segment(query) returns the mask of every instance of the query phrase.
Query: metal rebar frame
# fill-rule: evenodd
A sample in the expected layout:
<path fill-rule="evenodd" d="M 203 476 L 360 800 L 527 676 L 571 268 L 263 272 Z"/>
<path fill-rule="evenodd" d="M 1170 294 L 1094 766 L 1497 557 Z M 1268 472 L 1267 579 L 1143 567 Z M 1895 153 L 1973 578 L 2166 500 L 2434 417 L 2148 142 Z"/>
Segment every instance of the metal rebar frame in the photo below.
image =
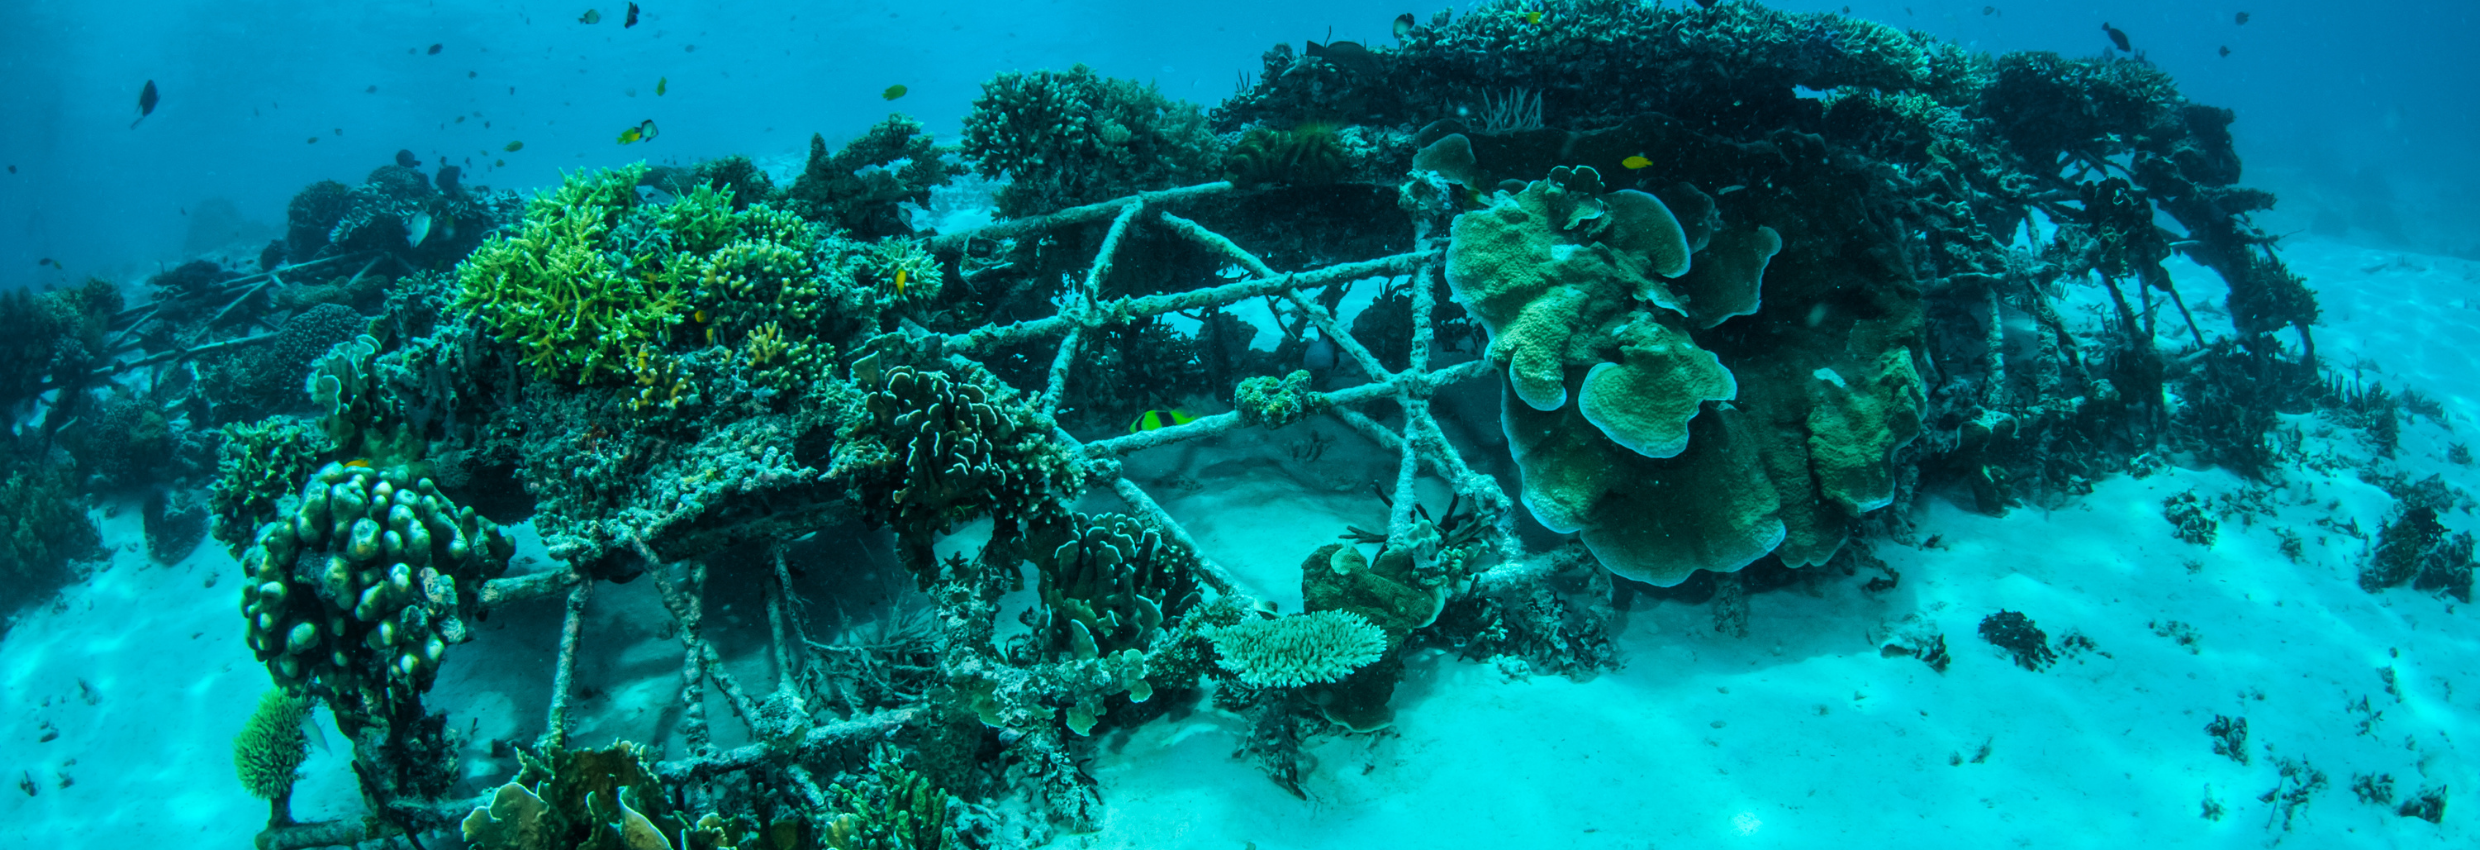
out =
<path fill-rule="evenodd" d="M 1297 272 L 1278 272 L 1228 238 L 1160 207 L 1230 191 L 1229 183 L 1215 183 L 1124 198 L 934 239 L 933 248 L 957 249 L 969 240 L 1006 238 L 1109 220 L 1111 225 L 1088 272 L 1049 317 L 930 337 L 947 356 L 965 358 L 998 348 L 1055 336 L 1061 340 L 1035 403 L 1045 418 L 1056 412 L 1082 344 L 1097 327 L 1146 321 L 1161 315 L 1267 297 L 1283 299 L 1371 379 L 1362 385 L 1311 394 L 1308 400 L 1398 458 L 1388 526 L 1389 545 L 1404 543 L 1415 529 L 1416 481 L 1425 469 L 1496 520 L 1486 537 L 1502 561 L 1478 582 L 1509 579 L 1530 570 L 1515 534 L 1511 500 L 1494 479 L 1473 469 L 1446 437 L 1429 408 L 1437 388 L 1492 373 L 1487 358 L 1430 368 L 1436 275 L 1441 273 L 1445 247 L 1417 227 L 1414 251 Z M 764 728 L 759 705 L 724 667 L 722 656 L 701 630 L 705 565 L 698 561 L 666 562 L 631 531 L 623 539 L 655 569 L 650 576 L 674 621 L 683 650 L 679 709 L 673 730 L 689 745 L 684 757 L 651 765 L 665 781 L 698 784 L 738 770 L 779 769 L 814 812 L 825 810 L 826 794 L 801 761 L 889 737 L 917 719 L 918 709 L 899 709 L 817 725 L 794 737 Z M 1139 516 L 1198 554 L 1202 582 L 1227 595 L 1247 591 L 1198 547 L 1192 535 L 1111 460 L 1147 450 L 1230 432 L 1246 424 L 1237 413 L 1222 413 L 1163 428 L 1084 442 L 1057 428 L 1053 433 Z M 1194 291 L 1102 299 L 1102 286 L 1130 229 L 1142 224 L 1162 227 L 1246 271 L 1247 279 Z M 1406 369 L 1390 370 L 1308 293 L 1357 280 L 1411 275 L 1411 349 Z M 565 570 L 492 580 L 480 590 L 488 607 L 565 594 L 566 604 L 543 745 L 565 746 L 573 672 L 593 580 Z M 804 645 L 796 595 L 777 551 L 766 591 L 777 695 L 796 692 Z M 294 848 L 353 843 L 368 847 L 407 846 L 399 837 L 373 835 L 356 822 L 283 826 L 261 834 L 261 848 Z M 487 796 L 470 800 L 389 804 L 390 810 L 422 828 L 450 828 L 468 812 L 489 802 Z M 727 750 L 716 748 L 704 704 L 710 683 L 749 730 L 754 743 Z M 1402 414 L 1399 424 L 1385 424 L 1353 408 L 1382 400 L 1394 402 Z"/>

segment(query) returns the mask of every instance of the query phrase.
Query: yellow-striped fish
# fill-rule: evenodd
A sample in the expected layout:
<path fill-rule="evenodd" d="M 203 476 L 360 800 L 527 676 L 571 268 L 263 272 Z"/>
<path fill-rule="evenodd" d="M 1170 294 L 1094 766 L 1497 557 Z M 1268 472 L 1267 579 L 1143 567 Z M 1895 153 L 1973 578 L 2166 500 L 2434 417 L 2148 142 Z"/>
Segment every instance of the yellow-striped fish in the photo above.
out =
<path fill-rule="evenodd" d="M 1132 422 L 1128 429 L 1129 433 L 1157 430 L 1162 428 L 1185 424 L 1198 418 L 1178 410 L 1158 410 L 1146 410 Z"/>

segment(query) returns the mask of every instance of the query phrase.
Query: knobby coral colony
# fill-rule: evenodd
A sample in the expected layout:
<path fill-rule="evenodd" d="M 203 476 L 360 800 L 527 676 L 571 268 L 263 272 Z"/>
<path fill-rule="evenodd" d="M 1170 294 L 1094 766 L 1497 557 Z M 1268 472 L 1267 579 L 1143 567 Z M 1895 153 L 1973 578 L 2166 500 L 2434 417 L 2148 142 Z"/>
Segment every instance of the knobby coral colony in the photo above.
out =
<path fill-rule="evenodd" d="M 1986 510 L 2061 496 L 2141 452 L 2196 439 L 2261 446 L 2270 414 L 2201 422 L 2170 414 L 2163 388 L 2187 367 L 2153 348 L 2158 322 L 2187 315 L 2162 261 L 2178 250 L 2224 275 L 2239 336 L 2200 375 L 2312 370 L 2314 299 L 2246 218 L 2272 198 L 2239 186 L 2227 111 L 2191 103 L 2141 60 L 1984 55 L 1873 23 L 1736 2 L 1702 8 L 1583 1 L 1544 13 L 1507 3 L 1401 30 L 1400 46 L 1277 46 L 1256 81 L 1208 112 L 1087 69 L 1001 75 L 977 99 L 960 148 L 942 149 L 898 117 L 778 191 L 745 160 L 571 174 L 441 275 L 398 280 L 380 319 L 315 361 L 306 391 L 317 417 L 233 428 L 213 506 L 252 576 L 242 595 L 252 647 L 285 689 L 324 701 L 354 734 L 371 823 L 273 826 L 261 845 L 290 847 L 457 826 L 481 847 L 986 847 L 1095 824 L 1102 803 L 1080 762 L 1099 728 L 1135 725 L 1201 695 L 1252 718 L 1251 758 L 1297 791 L 1303 734 L 1383 727 L 1407 646 L 1502 647 L 1552 671 L 1607 664 L 1596 615 L 1545 580 L 1577 562 L 1654 585 L 1828 563 L 1855 534 L 1885 533 L 1924 486 L 1968 486 Z M 1303 556 L 1304 613 L 1273 619 L 1122 468 L 1122 457 L 1242 427 L 1284 428 L 1311 416 L 1337 419 L 1401 462 L 1381 491 L 1387 523 Z M 445 656 L 491 608 L 556 595 L 568 604 L 547 727 L 517 779 L 480 799 L 443 798 L 458 747 L 444 719 L 419 704 Z M 593 586 L 644 575 L 661 591 L 686 649 L 678 753 L 568 746 L 574 663 Z M 885 527 L 935 613 L 920 628 L 828 645 L 805 636 L 798 571 L 802 537 L 845 521 Z M 781 681 L 764 696 L 745 689 L 701 627 L 707 578 L 764 586 Z M 1521 508 L 1428 402 L 1467 382 L 1497 387 Z M 936 188 L 967 168 L 1012 180 L 997 198 L 1009 220 L 963 233 L 907 233 Z M 530 518 L 561 566 L 508 577 L 508 539 L 476 509 Z M 2101 334 L 2072 334 L 2052 303 L 2064 283 L 2098 278 L 2114 306 Z M 296 200 L 296 237 L 306 248 L 355 197 L 338 186 Z M 1030 629 L 1001 640 L 995 617 L 1029 564 L 1038 579 Z M 703 708 L 711 686 L 747 727 L 746 746 L 722 747 Z M 1226 308 L 1260 297 L 1275 303 L 1279 336 L 1269 347 Z M 1388 280 L 1378 302 L 1348 327 L 1333 312 L 1355 281 Z M 1528 518 L 1590 551 L 1528 552 L 1515 531 Z M 1456 493 L 1436 517 L 1415 496 L 1425 474 Z M 987 543 L 940 553 L 960 527 L 986 519 Z M 1089 514 L 1080 500 L 1107 488 L 1126 510 Z M 2005 341 L 1999 327 L 2022 318 L 2036 338 Z M 2298 401 L 2269 389 L 2243 397 L 2257 407 Z"/>

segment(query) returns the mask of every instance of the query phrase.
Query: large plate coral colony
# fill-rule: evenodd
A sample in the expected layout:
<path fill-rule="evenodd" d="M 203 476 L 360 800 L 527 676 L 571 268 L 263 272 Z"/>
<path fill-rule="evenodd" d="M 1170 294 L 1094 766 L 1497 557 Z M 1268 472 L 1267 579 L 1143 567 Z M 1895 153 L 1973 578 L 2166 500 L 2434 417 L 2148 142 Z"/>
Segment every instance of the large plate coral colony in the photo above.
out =
<path fill-rule="evenodd" d="M 2421 471 L 2469 464 L 2433 397 L 2318 358 L 2319 300 L 2250 217 L 2276 200 L 2242 184 L 2229 110 L 2192 102 L 2141 56 L 1991 55 L 1857 18 L 1722 4 L 1580 2 L 1399 19 L 1390 44 L 1285 43 L 1211 109 L 1079 66 L 991 78 L 952 145 L 900 114 L 788 168 L 745 159 L 584 169 L 528 197 L 396 163 L 297 195 L 286 235 L 238 270 L 205 260 L 157 276 L 143 305 L 102 284 L 7 299 L 4 402 L 46 395 L 42 451 L 9 461 L 6 563 L 22 582 L 60 586 L 100 539 L 83 494 L 151 492 L 134 523 L 162 563 L 200 562 L 220 641 L 186 650 L 265 682 L 230 713 L 237 785 L 269 806 L 257 847 L 929 848 L 1351 844 L 1344 821 L 1433 800 L 1418 773 L 1492 770 L 1465 749 L 1509 705 L 1592 729 L 1599 704 L 1650 724 L 1578 750 L 1524 731 L 1492 751 L 1517 775 L 1552 761 L 1677 805 L 1600 801 L 1541 816 L 1542 846 L 1688 846 L 1819 805 L 1863 829 L 1905 798 L 1860 799 L 1870 776 L 1967 809 L 1960 847 L 2073 817 L 2053 796 L 2101 795 L 2100 838 L 2261 844 L 2322 823 L 2336 846 L 2447 837 L 2454 697 L 2442 663 L 2307 631 L 2412 618 L 2456 628 L 2472 585 L 2462 489 Z M 2338 670 L 2336 684 L 2238 681 L 2186 660 L 2249 635 Z M 1822 800 L 1762 810 L 1711 798 L 1738 769 L 1849 776 Z M 71 768 L 27 757 L 25 806 L 68 794 Z M 1221 788 L 1182 797 L 1199 729 Z M 2072 762 L 2129 727 L 2105 783 Z M 2282 720 L 2290 698 L 2365 722 Z M 2186 592 L 2193 611 L 2110 608 Z"/>

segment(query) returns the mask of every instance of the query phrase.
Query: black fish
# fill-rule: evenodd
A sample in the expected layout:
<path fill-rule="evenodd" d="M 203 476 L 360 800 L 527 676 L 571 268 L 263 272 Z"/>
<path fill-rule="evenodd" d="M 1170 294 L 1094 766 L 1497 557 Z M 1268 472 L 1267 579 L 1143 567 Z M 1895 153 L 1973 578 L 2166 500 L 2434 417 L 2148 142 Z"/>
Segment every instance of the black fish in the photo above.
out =
<path fill-rule="evenodd" d="M 159 94 L 155 81 L 149 80 L 144 85 L 139 99 L 140 117 L 130 125 L 133 130 L 139 122 L 152 113 L 159 102 Z"/>
<path fill-rule="evenodd" d="M 443 165 L 432 180 L 442 193 L 456 194 L 461 191 L 460 183 L 461 169 L 453 165 Z"/>
<path fill-rule="evenodd" d="M 2219 55 L 2226 58 L 2232 52 L 2226 45 L 2219 48 Z"/>
<path fill-rule="evenodd" d="M 632 27 L 638 23 L 639 17 L 639 7 L 634 3 L 629 3 L 627 9 L 624 24 L 624 29 Z"/>
<path fill-rule="evenodd" d="M 2123 52 L 2132 52 L 2131 44 L 2127 35 L 2122 31 L 2105 22 L 2103 28 L 2116 48 Z"/>
<path fill-rule="evenodd" d="M 377 89 L 377 85 L 373 84 L 365 88 L 365 93 L 375 93 Z"/>
<path fill-rule="evenodd" d="M 1717 1 L 1718 0 L 1697 0 L 1699 6 L 1705 9 L 1712 9 Z"/>
<path fill-rule="evenodd" d="M 1400 43 L 1408 42 L 1410 38 L 1417 30 L 1417 23 L 1413 15 L 1409 13 L 1399 14 L 1393 24 L 1393 33 Z"/>
<path fill-rule="evenodd" d="M 1373 76 L 1378 72 L 1377 58 L 1361 45 L 1348 41 L 1332 41 L 1323 45 L 1313 42 L 1305 42 L 1304 56 L 1323 60 L 1340 68 L 1347 68 Z"/>
<path fill-rule="evenodd" d="M 409 168 L 419 168 L 420 160 L 409 150 L 401 149 L 395 153 L 395 161 L 398 166 Z"/>
<path fill-rule="evenodd" d="M 17 173 L 17 167 L 12 164 L 7 166 L 8 173 L 13 174 Z"/>
<path fill-rule="evenodd" d="M 1998 10 L 1993 6 L 1984 6 L 1983 15 L 1987 16 L 1999 14 Z"/>
<path fill-rule="evenodd" d="M 2250 18 L 2250 13 L 2242 11 L 2237 13 L 2235 19 L 2237 25 L 2243 25 L 2247 24 Z"/>
<path fill-rule="evenodd" d="M 428 46 L 427 55 L 436 55 L 442 52 L 443 44 L 437 43 Z"/>

